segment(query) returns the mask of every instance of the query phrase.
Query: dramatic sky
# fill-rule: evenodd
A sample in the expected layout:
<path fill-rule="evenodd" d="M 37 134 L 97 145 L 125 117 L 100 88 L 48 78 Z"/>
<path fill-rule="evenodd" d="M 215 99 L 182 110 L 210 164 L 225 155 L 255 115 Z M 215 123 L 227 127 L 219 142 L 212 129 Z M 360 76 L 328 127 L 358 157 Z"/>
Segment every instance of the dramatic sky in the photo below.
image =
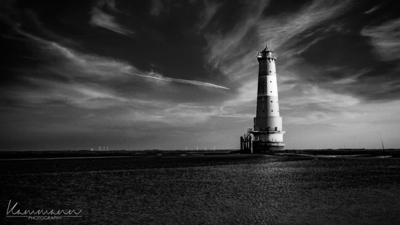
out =
<path fill-rule="evenodd" d="M 239 148 L 239 138 L 254 123 L 258 66 L 256 55 L 268 42 L 278 56 L 277 67 L 280 110 L 285 131 L 284 140 L 288 149 L 343 148 L 381 148 L 381 135 L 386 148 L 400 148 L 400 4 L 396 1 L 325 1 L 273 0 L 269 1 L 147 0 L 35 1 L 2 0 L 0 4 L 1 53 L 0 72 L 0 150 L 98 149 L 100 145 L 113 149 L 184 149 L 209 148 L 230 149 Z"/>

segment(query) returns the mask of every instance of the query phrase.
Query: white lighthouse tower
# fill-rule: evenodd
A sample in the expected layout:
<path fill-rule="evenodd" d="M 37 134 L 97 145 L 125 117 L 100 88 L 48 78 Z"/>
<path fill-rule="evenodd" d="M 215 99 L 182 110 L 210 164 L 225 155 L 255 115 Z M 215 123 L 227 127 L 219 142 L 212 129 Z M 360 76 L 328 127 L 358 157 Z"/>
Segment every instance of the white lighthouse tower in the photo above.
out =
<path fill-rule="evenodd" d="M 254 127 L 249 129 L 247 133 L 241 139 L 241 150 L 253 152 L 265 152 L 284 149 L 285 145 L 283 141 L 283 134 L 285 133 L 282 128 L 282 117 L 280 117 L 277 82 L 276 67 L 276 57 L 272 50 L 267 47 L 265 49 L 257 54 L 257 59 L 259 63 L 258 84 L 257 99 L 256 116 L 254 119 Z"/>

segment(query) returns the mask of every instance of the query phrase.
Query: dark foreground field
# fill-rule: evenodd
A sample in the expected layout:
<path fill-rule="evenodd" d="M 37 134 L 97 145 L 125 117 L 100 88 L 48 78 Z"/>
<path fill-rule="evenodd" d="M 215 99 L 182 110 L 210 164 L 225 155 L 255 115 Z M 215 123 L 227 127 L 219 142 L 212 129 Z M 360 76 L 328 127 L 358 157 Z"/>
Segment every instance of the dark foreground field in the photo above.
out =
<path fill-rule="evenodd" d="M 400 159 L 395 157 L 387 158 L 380 158 L 375 155 L 353 154 L 331 157 L 327 155 L 300 152 L 301 154 L 284 153 L 279 155 L 257 155 L 237 154 L 228 151 L 211 153 L 171 152 L 140 153 L 135 155 L 88 155 L 53 157 L 47 156 L 0 160 L 0 211 L 7 212 L 8 202 L 18 202 L 19 209 L 70 209 L 83 210 L 78 218 L 64 218 L 52 221 L 7 217 L 5 212 L 0 221 L 1 224 L 400 224 Z"/>
<path fill-rule="evenodd" d="M 188 155 L 187 153 L 175 155 L 170 153 L 165 155 L 155 154 L 151 154 L 136 156 L 124 155 L 88 157 L 90 156 L 81 156 L 54 158 L 47 157 L 41 158 L 27 158 L 7 159 L 0 162 L 0 170 L 2 175 L 21 174 L 51 173 L 72 172 L 97 171 L 122 170 L 148 169 L 157 168 L 174 168 L 208 166 L 217 166 L 241 164 L 253 164 L 277 161 L 291 161 L 296 160 L 313 159 L 308 157 L 285 156 L 275 157 L 267 155 L 235 154 L 222 154 L 217 153 L 211 154 L 200 154 L 200 153 Z"/>
<path fill-rule="evenodd" d="M 236 155 L 242 152 L 238 150 L 231 150 L 227 149 L 227 150 L 164 150 L 119 150 L 101 151 L 79 150 L 48 151 L 0 151 L 0 159 L 12 159 L 35 158 L 60 158 L 83 157 L 108 157 L 115 156 L 113 157 L 127 156 L 136 157 L 159 156 L 200 156 L 223 155 Z M 289 149 L 288 150 L 272 152 L 266 155 L 284 154 L 319 155 L 355 155 L 367 157 L 382 156 L 387 156 L 400 158 L 400 149 L 388 149 L 384 150 L 380 149 L 339 149 L 335 150 L 329 149 L 317 149 L 309 150 L 305 149 L 301 150 Z"/>

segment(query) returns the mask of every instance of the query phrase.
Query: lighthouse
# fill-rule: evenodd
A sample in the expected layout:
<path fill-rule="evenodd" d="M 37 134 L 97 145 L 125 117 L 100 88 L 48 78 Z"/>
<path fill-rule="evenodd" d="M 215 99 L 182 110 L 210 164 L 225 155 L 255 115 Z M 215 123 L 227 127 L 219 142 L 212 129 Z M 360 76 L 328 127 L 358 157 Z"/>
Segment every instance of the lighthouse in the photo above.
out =
<path fill-rule="evenodd" d="M 256 111 L 256 116 L 254 119 L 254 128 L 249 128 L 246 134 L 240 138 L 241 142 L 241 150 L 245 152 L 260 153 L 280 150 L 284 150 L 285 145 L 283 141 L 283 134 L 285 133 L 282 128 L 282 117 L 280 116 L 277 81 L 276 66 L 276 56 L 268 46 L 262 51 L 257 53 L 257 59 L 259 64 L 258 77 L 257 102 Z"/>

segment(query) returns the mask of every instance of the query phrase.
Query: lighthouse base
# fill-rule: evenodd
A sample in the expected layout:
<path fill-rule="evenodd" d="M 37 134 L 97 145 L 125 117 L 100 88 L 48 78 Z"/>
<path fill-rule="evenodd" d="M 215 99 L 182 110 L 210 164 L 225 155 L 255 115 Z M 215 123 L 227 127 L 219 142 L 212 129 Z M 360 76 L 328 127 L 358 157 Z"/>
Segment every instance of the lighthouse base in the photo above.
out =
<path fill-rule="evenodd" d="M 247 133 L 244 136 L 240 137 L 240 148 L 243 153 L 271 153 L 275 151 L 281 151 L 285 149 L 285 145 L 283 141 L 283 137 L 284 131 L 271 130 L 263 131 L 254 130 L 251 128 L 249 128 Z"/>
<path fill-rule="evenodd" d="M 253 141 L 252 148 L 253 146 L 253 152 L 256 153 L 266 153 L 276 151 L 281 151 L 285 149 L 285 144 L 282 142 L 267 142 L 257 141 Z"/>

